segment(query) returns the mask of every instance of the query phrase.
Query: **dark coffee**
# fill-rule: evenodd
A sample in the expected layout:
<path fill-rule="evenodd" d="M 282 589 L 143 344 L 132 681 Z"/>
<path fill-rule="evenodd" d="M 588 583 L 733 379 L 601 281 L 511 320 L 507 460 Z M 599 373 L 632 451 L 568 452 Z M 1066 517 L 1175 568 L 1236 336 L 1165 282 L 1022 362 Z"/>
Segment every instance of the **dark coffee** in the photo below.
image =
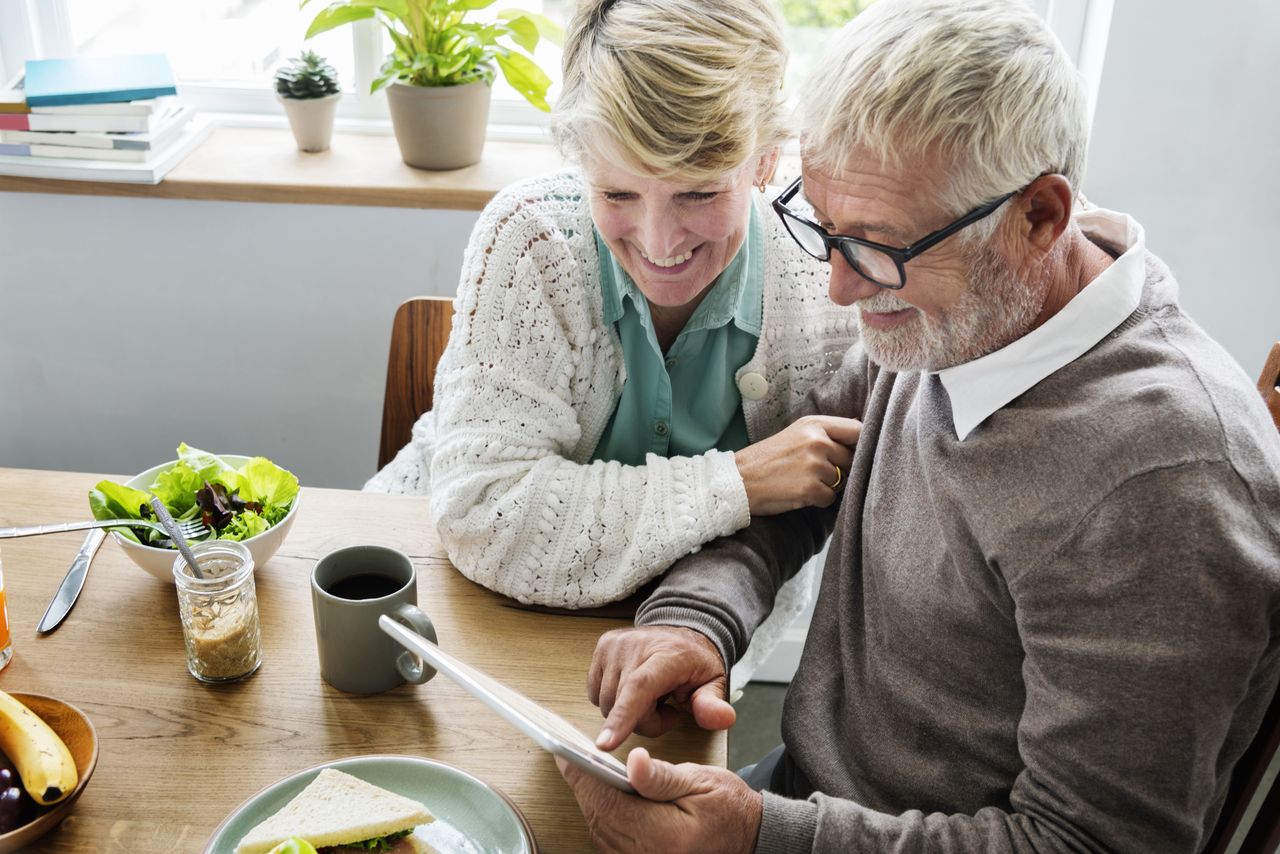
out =
<path fill-rule="evenodd" d="M 328 587 L 326 592 L 335 597 L 348 600 L 364 600 L 380 598 L 395 593 L 404 586 L 404 582 L 396 578 L 377 573 L 360 573 L 340 579 Z"/>

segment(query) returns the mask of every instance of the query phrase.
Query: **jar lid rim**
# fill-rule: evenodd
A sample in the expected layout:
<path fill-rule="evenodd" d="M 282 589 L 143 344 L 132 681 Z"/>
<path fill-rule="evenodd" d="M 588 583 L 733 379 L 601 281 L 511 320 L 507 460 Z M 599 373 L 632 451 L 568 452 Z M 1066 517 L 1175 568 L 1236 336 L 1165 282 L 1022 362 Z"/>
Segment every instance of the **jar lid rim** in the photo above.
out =
<path fill-rule="evenodd" d="M 191 549 L 198 560 L 207 554 L 225 557 L 234 556 L 242 561 L 241 566 L 231 572 L 214 577 L 199 578 L 192 574 L 184 557 L 179 552 L 175 557 L 172 572 L 176 583 L 190 589 L 208 590 L 224 588 L 238 585 L 253 573 L 255 566 L 252 554 L 242 542 L 230 540 L 211 540 L 192 544 Z"/>

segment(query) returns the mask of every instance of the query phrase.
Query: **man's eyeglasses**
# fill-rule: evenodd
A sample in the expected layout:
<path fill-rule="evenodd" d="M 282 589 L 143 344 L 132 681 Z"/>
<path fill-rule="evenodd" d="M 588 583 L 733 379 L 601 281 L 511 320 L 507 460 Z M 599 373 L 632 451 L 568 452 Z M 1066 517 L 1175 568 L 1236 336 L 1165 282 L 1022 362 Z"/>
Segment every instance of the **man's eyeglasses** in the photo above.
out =
<path fill-rule="evenodd" d="M 818 260 L 829 261 L 833 245 L 838 249 L 852 269 L 865 278 L 883 288 L 900 290 L 906 283 L 905 263 L 962 229 L 986 217 L 1019 192 L 1011 192 L 973 210 L 946 226 L 903 248 L 893 247 L 855 237 L 829 234 L 822 226 L 788 207 L 789 203 L 801 190 L 801 178 L 797 178 L 772 204 L 788 231 L 803 250 Z"/>

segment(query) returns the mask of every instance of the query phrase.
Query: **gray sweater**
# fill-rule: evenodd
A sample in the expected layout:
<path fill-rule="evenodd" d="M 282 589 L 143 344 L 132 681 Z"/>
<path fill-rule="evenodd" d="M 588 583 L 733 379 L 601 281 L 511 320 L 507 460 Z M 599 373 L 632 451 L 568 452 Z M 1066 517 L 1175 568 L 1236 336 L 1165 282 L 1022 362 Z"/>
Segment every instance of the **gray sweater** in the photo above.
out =
<path fill-rule="evenodd" d="M 1221 811 L 1232 768 L 1254 734 L 1280 678 L 1280 439 L 1248 377 L 1177 305 L 1176 285 L 1164 264 L 1150 255 L 1140 308 L 1096 346 L 991 416 L 964 441 L 957 441 L 947 395 L 936 375 L 882 373 L 855 347 L 835 378 L 811 397 L 814 411 L 865 419 L 839 511 L 805 511 L 759 520 L 678 563 L 638 614 L 637 623 L 683 625 L 707 633 L 730 664 L 742 653 L 782 581 L 835 532 L 809 636 L 784 708 L 783 737 L 803 790 L 767 794 L 757 852 L 1100 851 L 1198 852 Z"/>

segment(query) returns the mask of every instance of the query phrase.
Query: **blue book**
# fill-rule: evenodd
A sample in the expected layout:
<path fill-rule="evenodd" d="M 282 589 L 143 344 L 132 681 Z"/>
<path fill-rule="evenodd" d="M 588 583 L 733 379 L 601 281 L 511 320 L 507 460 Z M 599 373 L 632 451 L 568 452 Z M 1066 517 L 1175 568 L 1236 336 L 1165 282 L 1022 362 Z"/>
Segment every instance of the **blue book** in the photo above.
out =
<path fill-rule="evenodd" d="M 173 74 L 165 55 L 157 53 L 127 56 L 32 60 L 26 61 L 24 92 L 29 107 L 108 103 L 147 99 L 177 94 Z"/>

